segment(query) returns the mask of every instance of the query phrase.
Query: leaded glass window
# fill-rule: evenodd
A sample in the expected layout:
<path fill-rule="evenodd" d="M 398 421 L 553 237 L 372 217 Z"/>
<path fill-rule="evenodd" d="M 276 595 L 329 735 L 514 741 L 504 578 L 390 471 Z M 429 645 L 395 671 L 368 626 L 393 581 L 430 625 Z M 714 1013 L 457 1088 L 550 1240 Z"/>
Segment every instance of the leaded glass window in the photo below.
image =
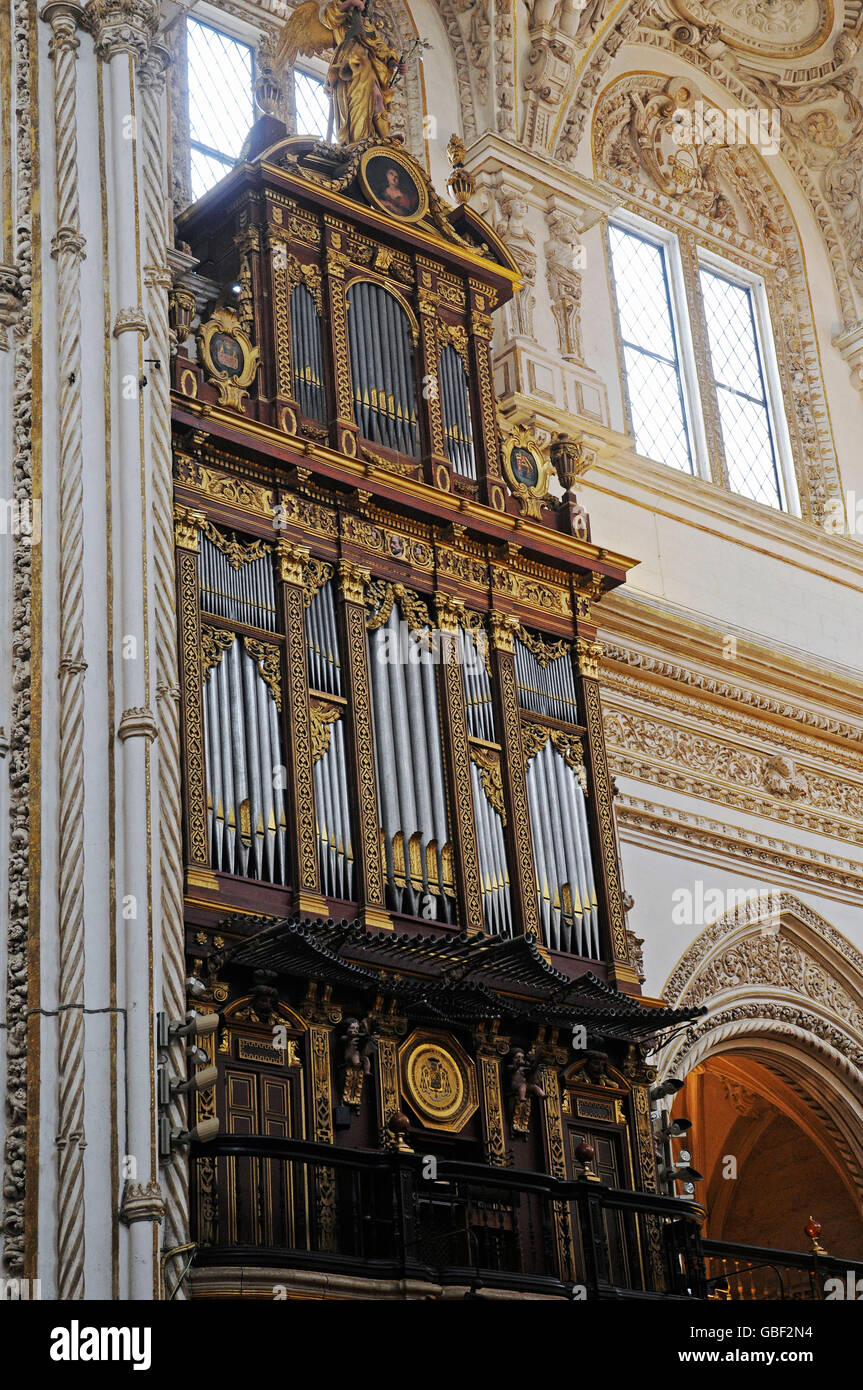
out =
<path fill-rule="evenodd" d="M 191 190 L 193 199 L 198 199 L 230 170 L 237 159 L 255 118 L 253 95 L 254 61 L 251 46 L 190 16 L 187 20 L 188 88 Z"/>
<path fill-rule="evenodd" d="M 700 278 L 708 333 L 714 384 L 717 396 L 729 482 L 733 491 L 775 507 L 783 507 L 783 495 L 751 288 L 733 281 L 713 270 L 701 267 Z"/>
<path fill-rule="evenodd" d="M 322 139 L 326 138 L 329 120 L 330 104 L 324 88 L 324 79 L 299 69 L 294 70 L 294 89 L 297 133 L 301 135 L 316 135 Z"/>
<path fill-rule="evenodd" d="M 740 495 L 777 509 L 794 509 L 793 467 L 764 285 L 760 277 L 699 247 L 681 244 L 672 233 L 656 230 L 627 214 L 625 225 L 611 224 L 609 241 L 629 415 L 638 453 L 721 484 Z M 696 362 L 694 343 L 704 344 L 703 357 Z"/>
<path fill-rule="evenodd" d="M 612 225 L 610 233 L 614 279 L 630 408 L 638 452 L 689 472 L 694 471 L 690 436 L 686 414 L 665 247 L 628 230 Z"/>

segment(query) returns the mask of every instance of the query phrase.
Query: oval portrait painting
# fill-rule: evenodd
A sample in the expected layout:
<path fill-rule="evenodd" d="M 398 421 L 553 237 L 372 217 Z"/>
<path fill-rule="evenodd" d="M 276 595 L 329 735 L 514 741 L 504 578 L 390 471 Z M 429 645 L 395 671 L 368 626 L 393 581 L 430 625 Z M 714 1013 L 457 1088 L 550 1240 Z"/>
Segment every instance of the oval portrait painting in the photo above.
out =
<path fill-rule="evenodd" d="M 373 150 L 368 152 L 362 163 L 361 176 L 365 191 L 370 200 L 377 208 L 402 221 L 415 221 L 424 215 L 427 209 L 427 194 L 412 171 L 394 154 L 388 151 Z"/>

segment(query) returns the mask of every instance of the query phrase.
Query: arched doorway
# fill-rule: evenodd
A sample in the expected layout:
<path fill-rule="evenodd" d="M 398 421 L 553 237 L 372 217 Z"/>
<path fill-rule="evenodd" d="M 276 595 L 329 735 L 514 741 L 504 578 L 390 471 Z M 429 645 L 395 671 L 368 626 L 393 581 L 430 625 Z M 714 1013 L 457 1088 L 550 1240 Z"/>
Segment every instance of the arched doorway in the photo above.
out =
<path fill-rule="evenodd" d="M 857 1186 L 823 1114 L 818 1114 L 791 1083 L 771 1067 L 771 1051 L 754 1040 L 747 1048 L 714 1054 L 688 1072 L 683 1090 L 676 1095 L 670 1118 L 688 1117 L 694 1126 L 685 1142 L 692 1155 L 692 1166 L 705 1176 L 695 1195 L 709 1211 L 704 1233 L 709 1239 L 805 1253 L 811 1248 L 804 1227 L 812 1215 L 822 1224 L 823 1240 L 830 1251 L 852 1259 L 863 1260 L 863 1220 Z"/>
<path fill-rule="evenodd" d="M 708 1014 L 665 1046 L 658 1060 L 660 1078 L 678 1077 L 686 1083 L 675 1099 L 671 1117 L 685 1115 L 693 1123 L 684 1143 L 695 1168 L 705 1176 L 695 1195 L 709 1209 L 705 1233 L 711 1239 L 802 1252 L 810 1248 L 803 1228 L 811 1215 L 822 1224 L 822 1242 L 830 1253 L 850 1259 L 863 1259 L 863 955 L 825 920 L 789 893 L 750 900 L 704 928 L 682 957 L 662 992 L 672 1006 L 704 1004 Z"/>

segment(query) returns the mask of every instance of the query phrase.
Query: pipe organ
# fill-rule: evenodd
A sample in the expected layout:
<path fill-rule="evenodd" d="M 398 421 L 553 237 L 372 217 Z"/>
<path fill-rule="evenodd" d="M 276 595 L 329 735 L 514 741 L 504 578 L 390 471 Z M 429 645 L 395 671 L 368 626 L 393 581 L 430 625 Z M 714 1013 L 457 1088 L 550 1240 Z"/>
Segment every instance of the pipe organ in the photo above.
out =
<path fill-rule="evenodd" d="M 326 401 L 324 384 L 323 345 L 321 324 L 315 300 L 306 286 L 300 283 L 292 292 L 289 311 L 290 317 L 291 358 L 293 363 L 294 391 L 300 409 L 306 418 L 324 424 L 326 420 Z"/>
<path fill-rule="evenodd" d="M 455 472 L 471 479 L 476 479 L 476 462 L 474 453 L 467 372 L 462 358 L 452 345 L 448 344 L 443 347 L 439 361 L 441 395 L 447 455 Z"/>
<path fill-rule="evenodd" d="M 619 1185 L 655 1182 L 642 1040 L 662 1026 L 666 1011 L 642 1006 L 626 925 L 602 722 L 596 608 L 632 562 L 585 539 L 584 517 L 571 495 L 553 487 L 550 462 L 526 428 L 497 419 L 491 347 L 495 312 L 513 296 L 519 273 L 506 248 L 466 204 L 447 209 L 403 147 L 374 140 L 330 154 L 322 143 L 288 136 L 257 150 L 251 136 L 246 159 L 180 221 L 189 263 L 172 297 L 176 549 L 189 969 L 222 1022 L 218 1042 L 208 1043 L 220 1081 L 195 1101 L 199 1120 L 217 1118 L 234 1146 L 196 1160 L 193 1201 L 199 1250 L 231 1263 L 239 1240 L 322 1251 L 331 1269 L 363 1244 L 348 1214 L 374 1204 L 378 1170 L 303 1159 L 288 1173 L 290 1142 L 327 1152 L 380 1148 L 550 1175 L 562 1184 L 588 1177 L 592 1144 Z M 476 1260 L 523 1261 L 531 1241 L 569 1282 L 594 1244 L 576 1229 L 582 1210 L 561 1197 L 546 1206 L 546 1229 L 520 1246 L 536 1183 L 522 1197 L 480 1198 L 481 1218 L 464 1214 L 457 1184 L 436 1241 L 462 1229 Z M 616 1225 L 615 1269 L 644 1271 L 656 1257 L 656 1242 Z M 568 1041 L 575 1021 L 584 1021 L 592 1052 L 573 1063 Z M 410 1209 L 435 1224 L 434 1193 Z M 226 288 L 196 319 L 195 311 L 213 285 Z M 291 1220 L 274 1209 L 290 1192 Z"/>
<path fill-rule="evenodd" d="M 361 279 L 351 286 L 347 298 L 351 373 L 355 418 L 364 437 L 404 455 L 415 457 L 420 453 L 416 403 L 415 369 L 411 338 L 412 326 L 405 310 L 391 292 L 376 284 Z"/>
<path fill-rule="evenodd" d="M 343 716 L 344 705 L 335 590 L 332 566 L 310 562 L 304 623 L 307 648 L 314 765 L 314 790 L 321 883 L 326 898 L 354 901 L 354 859 L 348 785 L 347 749 Z"/>
<path fill-rule="evenodd" d="M 435 662 L 441 636 L 432 626 L 428 610 L 415 595 L 398 600 L 387 585 L 377 595 L 381 607 L 368 621 L 370 670 L 374 713 L 374 732 L 381 824 L 381 840 L 389 899 L 395 910 L 428 920 L 452 922 L 457 918 L 453 878 L 453 846 L 451 842 Z"/>

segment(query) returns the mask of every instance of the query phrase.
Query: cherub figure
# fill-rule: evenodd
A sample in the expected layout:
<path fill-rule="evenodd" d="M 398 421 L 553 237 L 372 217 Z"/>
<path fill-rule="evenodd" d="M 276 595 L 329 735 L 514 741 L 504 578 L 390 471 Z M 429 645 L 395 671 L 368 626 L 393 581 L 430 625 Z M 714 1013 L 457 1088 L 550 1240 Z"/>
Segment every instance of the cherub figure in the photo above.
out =
<path fill-rule="evenodd" d="M 298 54 L 315 55 L 334 49 L 324 85 L 332 102 L 328 140 L 335 120 L 337 143 L 343 145 L 356 143 L 377 136 L 386 140 L 390 134 L 388 110 L 392 99 L 393 78 L 404 70 L 400 56 L 374 28 L 368 18 L 368 0 L 307 0 L 296 8 L 282 31 L 276 52 L 275 67 L 280 72 L 293 64 Z"/>
<path fill-rule="evenodd" d="M 531 1094 L 545 1099 L 545 1093 L 536 1078 L 538 1069 L 532 1051 L 526 1055 L 523 1049 L 516 1047 L 511 1050 L 508 1065 L 511 1092 L 516 1101 L 525 1101 Z"/>
<path fill-rule="evenodd" d="M 609 1058 L 605 1052 L 591 1050 L 587 1052 L 581 1075 L 581 1079 L 589 1084 L 602 1087 L 614 1087 L 615 1083 L 608 1075 Z"/>
<path fill-rule="evenodd" d="M 370 1053 L 372 1049 L 372 1038 L 365 1019 L 349 1018 L 343 1040 L 343 1060 L 346 1068 L 369 1075 L 371 1071 Z"/>

